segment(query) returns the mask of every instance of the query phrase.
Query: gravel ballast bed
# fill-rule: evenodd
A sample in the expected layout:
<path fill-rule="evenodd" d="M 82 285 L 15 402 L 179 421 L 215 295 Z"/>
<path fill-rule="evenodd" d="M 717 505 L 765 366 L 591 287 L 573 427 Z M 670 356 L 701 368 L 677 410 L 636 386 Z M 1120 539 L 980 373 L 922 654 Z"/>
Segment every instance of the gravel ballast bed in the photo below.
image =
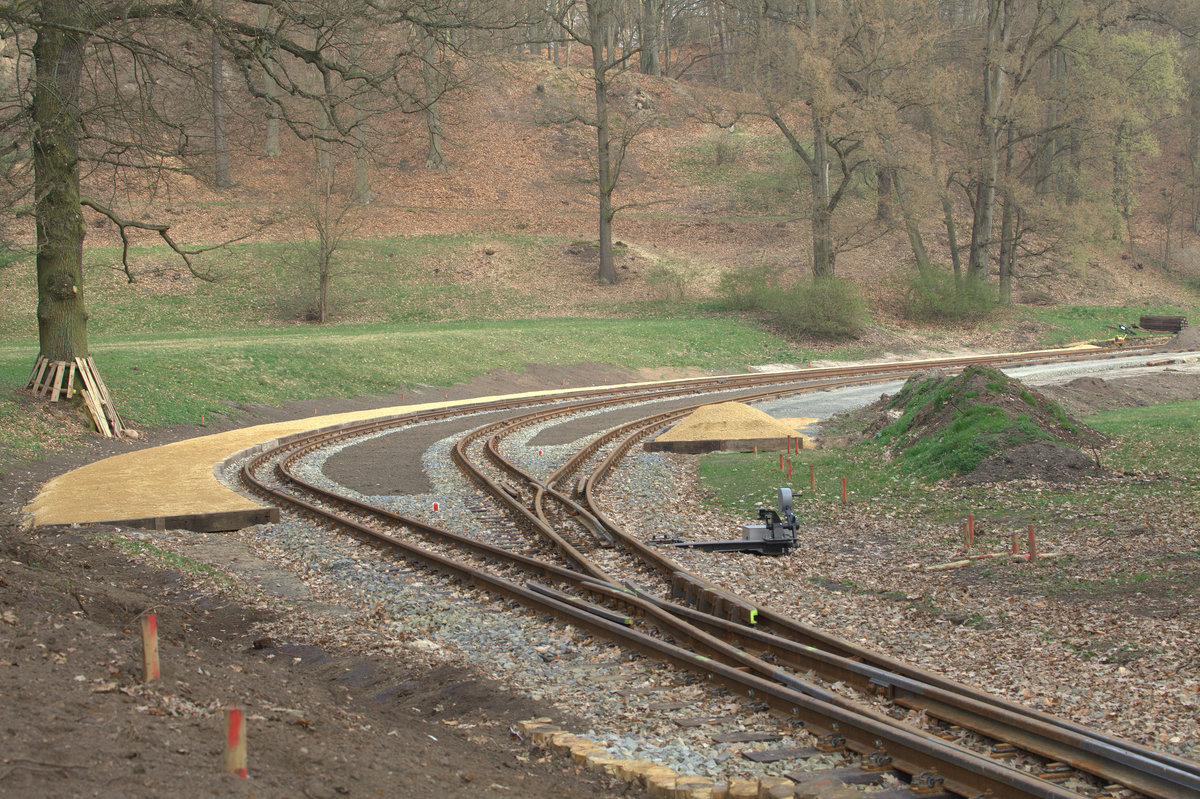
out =
<path fill-rule="evenodd" d="M 1196 597 L 1183 597 L 1170 619 L 1093 607 L 1031 591 L 1014 593 L 1011 581 L 963 580 L 963 573 L 936 573 L 910 567 L 955 558 L 946 531 L 916 530 L 902 519 L 879 519 L 861 509 L 830 505 L 828 517 L 806 530 L 802 546 L 785 558 L 688 552 L 687 566 L 740 594 L 850 640 L 1042 710 L 1184 757 L 1200 760 L 1200 629 Z M 592 727 L 574 731 L 608 747 L 615 756 L 656 761 L 679 771 L 725 779 L 779 774 L 783 768 L 755 765 L 737 755 L 745 745 L 714 745 L 703 731 L 681 729 L 650 706 L 688 701 L 695 716 L 728 717 L 741 703 L 712 693 L 686 675 L 620 654 L 614 647 L 469 591 L 462 591 L 341 536 L 286 517 L 282 522 L 238 534 L 259 555 L 295 569 L 324 601 L 359 609 L 364 625 L 328 624 L 322 633 L 333 638 L 357 636 L 355 646 L 405 648 L 434 659 L 468 663 L 532 697 L 549 701 Z M 729 538 L 744 521 L 706 509 L 693 487 L 692 459 L 636 452 L 598 498 L 609 509 L 639 508 L 621 521 L 646 540 L 675 533 L 682 518 L 699 538 Z M 461 501 L 472 489 L 446 456 L 452 439 L 444 439 L 422 456 L 434 488 L 431 494 L 367 498 L 393 510 L 455 530 L 470 531 L 480 518 Z M 1063 580 L 1099 580 L 1124 559 L 1134 565 L 1138 555 L 1111 537 L 1075 540 L 1050 533 L 1044 546 L 1073 555 L 1069 566 L 1011 565 L 1012 569 L 1062 569 Z M 574 445 L 524 449 L 523 467 L 540 475 L 574 449 Z M 1164 531 L 1143 536 L 1137 550 L 1173 552 L 1182 546 L 1178 536 Z M 304 474 L 315 481 L 325 480 L 319 467 L 328 452 L 305 461 Z M 542 428 L 530 427 L 508 446 L 515 453 Z M 777 745 L 808 745 L 798 736 Z M 763 717 L 742 724 L 778 725 Z"/>

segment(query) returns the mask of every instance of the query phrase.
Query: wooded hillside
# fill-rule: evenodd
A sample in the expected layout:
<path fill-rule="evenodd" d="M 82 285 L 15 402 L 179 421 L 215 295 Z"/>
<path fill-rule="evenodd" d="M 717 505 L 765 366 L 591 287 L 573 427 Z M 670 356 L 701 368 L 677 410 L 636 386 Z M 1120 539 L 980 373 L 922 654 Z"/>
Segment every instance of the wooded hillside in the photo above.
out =
<path fill-rule="evenodd" d="M 665 267 L 682 291 L 713 291 L 724 272 L 753 267 L 785 286 L 802 276 L 849 278 L 875 314 L 891 315 L 914 285 L 927 287 L 935 303 L 959 295 L 1015 303 L 1162 301 L 1198 285 L 1190 249 L 1200 228 L 1200 9 L 1182 0 L 1095 3 L 1072 0 L 697 2 L 654 0 L 484 4 L 394 0 L 389 4 L 255 3 L 109 5 L 74 0 L 41 0 L 0 10 L 4 38 L 0 148 L 10 210 L 5 228 L 10 251 L 36 249 L 42 350 L 53 357 L 87 354 L 80 247 L 168 243 L 197 280 L 208 276 L 200 249 L 234 239 L 318 239 L 319 320 L 341 238 L 484 230 L 560 236 L 597 244 L 572 255 L 593 260 L 597 285 L 637 275 L 621 257 L 632 250 Z M 134 259 L 118 265 L 132 281 L 148 268 Z M 5 271 L 6 281 L 28 279 L 19 261 Z M 613 251 L 611 232 L 634 249 Z"/>

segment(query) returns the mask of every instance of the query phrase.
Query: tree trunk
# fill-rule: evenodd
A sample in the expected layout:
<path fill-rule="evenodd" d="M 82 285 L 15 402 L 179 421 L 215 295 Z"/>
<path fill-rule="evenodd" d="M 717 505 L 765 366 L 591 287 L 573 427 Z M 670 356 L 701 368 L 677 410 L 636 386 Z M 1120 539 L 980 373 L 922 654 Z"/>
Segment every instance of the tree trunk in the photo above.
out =
<path fill-rule="evenodd" d="M 80 126 L 78 105 L 85 40 L 85 6 L 77 0 L 42 0 L 40 7 L 43 24 L 34 45 L 35 75 L 31 101 L 33 123 L 34 204 L 37 243 L 38 317 L 40 354 L 51 361 L 68 361 L 88 355 L 87 316 L 83 297 L 82 250 L 85 228 L 80 203 L 78 156 Z"/>
<path fill-rule="evenodd" d="M 273 78 L 268 75 L 265 67 L 260 70 L 263 92 L 269 99 L 266 104 L 266 124 L 264 146 L 264 155 L 271 158 L 279 157 L 282 153 L 282 148 L 280 140 L 280 122 L 277 109 L 272 100 L 277 96 L 278 88 Z M 271 16 L 271 10 L 262 5 L 258 11 L 258 27 L 265 28 L 269 24 Z M 272 50 L 272 59 L 276 53 Z"/>
<path fill-rule="evenodd" d="M 1001 128 L 1000 111 L 1005 82 L 1005 74 L 1000 61 L 1004 51 L 1007 35 L 1008 0 L 989 0 L 989 14 L 983 78 L 983 106 L 980 119 L 982 155 L 976 180 L 974 213 L 967 271 L 967 279 L 982 282 L 987 280 L 994 211 L 999 157 Z"/>
<path fill-rule="evenodd" d="M 655 76 L 662 76 L 662 65 L 660 59 L 663 37 L 662 22 L 662 0 L 642 0 L 640 69 L 643 74 Z"/>
<path fill-rule="evenodd" d="M 812 271 L 815 278 L 834 277 L 835 255 L 832 233 L 832 197 L 829 177 L 830 163 L 828 146 L 824 126 L 814 106 L 812 113 L 813 145 L 813 155 L 809 166 L 812 189 L 812 234 L 813 248 Z"/>
<path fill-rule="evenodd" d="M 215 32 L 210 37 L 212 105 L 214 161 L 214 186 L 219 189 L 232 187 L 229 165 L 229 153 L 227 139 L 227 117 L 224 96 L 224 54 Z M 221 0 L 213 0 L 213 14 L 221 15 L 222 5 Z"/>
<path fill-rule="evenodd" d="M 891 168 L 882 167 L 876 169 L 877 190 L 876 219 L 884 223 L 892 223 L 893 172 Z"/>
<path fill-rule="evenodd" d="M 1006 196 L 1002 213 L 1001 236 L 999 259 L 999 276 L 998 287 L 1000 304 L 1007 306 L 1012 306 L 1012 281 L 1015 258 L 1016 215 L 1013 203 Z"/>
<path fill-rule="evenodd" d="M 1012 280 L 1015 263 L 1018 228 L 1017 208 L 1012 193 L 1015 150 L 1011 140 L 1006 143 L 1006 152 L 1004 170 L 1004 188 L 1001 193 L 1003 203 L 999 266 L 999 301 L 1002 305 L 1012 306 Z"/>
<path fill-rule="evenodd" d="M 1129 140 L 1127 124 L 1123 122 L 1118 125 L 1114 138 L 1113 159 L 1113 201 L 1125 224 L 1126 229 L 1129 233 L 1129 241 L 1132 246 L 1133 241 L 1131 224 L 1133 204 L 1131 178 L 1132 147 Z M 1119 240 L 1122 232 L 1116 230 L 1113 237 Z"/>
<path fill-rule="evenodd" d="M 605 54 L 605 38 L 600 10 L 596 1 L 589 1 L 587 5 L 593 62 L 594 87 L 595 93 L 598 171 L 599 225 L 599 250 L 600 258 L 598 276 L 600 285 L 612 285 L 618 281 L 613 257 L 611 237 L 612 205 L 612 194 L 615 188 L 612 175 L 610 136 L 610 126 L 607 102 L 607 74 L 608 66 Z"/>
<path fill-rule="evenodd" d="M 953 273 L 956 287 L 961 290 L 963 286 L 963 278 L 959 243 L 957 237 L 956 223 L 954 218 L 952 202 L 947 192 L 943 191 L 942 196 L 942 206 L 945 226 L 947 233 L 949 250 L 951 257 Z"/>
<path fill-rule="evenodd" d="M 425 118 L 428 141 L 427 156 L 425 164 L 426 168 L 436 170 L 444 170 L 447 165 L 442 146 L 444 138 L 444 131 L 439 99 L 442 89 L 442 81 L 436 67 L 437 45 L 432 35 L 422 27 L 421 31 L 423 56 L 421 66 L 421 70 L 426 102 Z"/>
<path fill-rule="evenodd" d="M 931 269 L 931 265 L 926 247 L 919 226 L 919 221 L 909 201 L 905 185 L 905 180 L 900 174 L 896 174 L 893 183 L 897 201 L 904 219 L 906 231 L 919 273 L 923 276 L 927 275 Z"/>

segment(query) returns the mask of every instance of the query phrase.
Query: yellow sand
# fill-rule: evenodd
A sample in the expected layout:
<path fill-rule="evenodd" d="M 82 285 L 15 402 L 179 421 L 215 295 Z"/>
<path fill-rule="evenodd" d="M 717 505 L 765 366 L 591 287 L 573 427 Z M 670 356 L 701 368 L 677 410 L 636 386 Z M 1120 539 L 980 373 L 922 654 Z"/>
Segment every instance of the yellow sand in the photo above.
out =
<path fill-rule="evenodd" d="M 795 420 L 779 420 L 760 410 L 741 403 L 729 402 L 701 407 L 658 437 L 656 441 L 738 440 L 745 439 L 771 439 L 801 436 L 790 422 Z"/>
<path fill-rule="evenodd" d="M 221 464 L 238 453 L 288 435 L 361 420 L 449 406 L 468 405 L 502 399 L 562 394 L 562 389 L 477 398 L 466 401 L 444 401 L 330 415 L 248 427 L 113 456 L 56 477 L 45 484 L 35 499 L 24 508 L 35 526 L 80 523 L 117 522 L 125 520 L 260 509 L 262 505 L 224 486 L 215 475 Z M 595 387 L 577 387 L 566 392 L 590 391 Z"/>

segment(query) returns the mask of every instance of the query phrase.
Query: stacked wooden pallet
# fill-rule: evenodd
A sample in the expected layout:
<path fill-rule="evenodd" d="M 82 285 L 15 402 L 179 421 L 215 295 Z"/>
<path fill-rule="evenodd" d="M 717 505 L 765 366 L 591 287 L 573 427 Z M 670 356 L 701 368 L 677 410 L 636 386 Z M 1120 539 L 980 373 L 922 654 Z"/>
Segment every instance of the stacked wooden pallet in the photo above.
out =
<path fill-rule="evenodd" d="M 1187 318 L 1183 316 L 1164 316 L 1153 315 L 1149 316 L 1141 316 L 1138 327 L 1144 330 L 1159 332 L 1164 332 L 1177 333 L 1187 326 Z"/>
<path fill-rule="evenodd" d="M 93 420 L 97 430 L 106 437 L 119 437 L 124 434 L 124 426 L 112 403 L 111 397 L 91 357 L 76 358 L 72 361 L 51 361 L 40 355 L 26 385 L 26 390 L 30 390 L 38 397 L 48 397 L 53 402 L 74 397 L 77 381 L 81 384 L 78 390 Z"/>

